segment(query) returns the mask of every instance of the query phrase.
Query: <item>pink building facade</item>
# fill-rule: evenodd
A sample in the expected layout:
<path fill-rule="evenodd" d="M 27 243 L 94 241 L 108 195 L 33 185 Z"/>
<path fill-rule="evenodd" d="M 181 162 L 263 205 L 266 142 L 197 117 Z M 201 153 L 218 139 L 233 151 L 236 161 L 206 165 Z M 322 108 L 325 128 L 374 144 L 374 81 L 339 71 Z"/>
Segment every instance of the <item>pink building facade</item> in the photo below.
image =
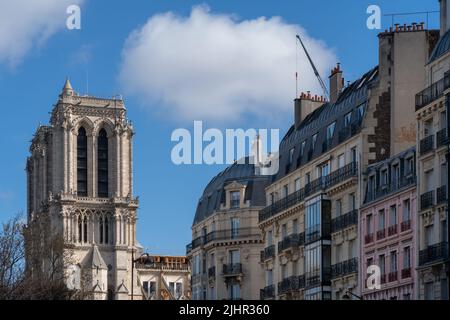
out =
<path fill-rule="evenodd" d="M 405 300 L 416 299 L 416 275 L 414 267 L 416 263 L 416 182 L 415 149 L 413 148 L 384 161 L 369 166 L 365 177 L 366 181 L 366 193 L 363 206 L 360 211 L 360 255 L 361 259 L 360 269 L 361 293 L 364 300 Z M 367 267 L 374 264 L 380 268 L 381 275 L 380 279 L 381 289 L 368 288 L 367 283 L 368 274 Z"/>

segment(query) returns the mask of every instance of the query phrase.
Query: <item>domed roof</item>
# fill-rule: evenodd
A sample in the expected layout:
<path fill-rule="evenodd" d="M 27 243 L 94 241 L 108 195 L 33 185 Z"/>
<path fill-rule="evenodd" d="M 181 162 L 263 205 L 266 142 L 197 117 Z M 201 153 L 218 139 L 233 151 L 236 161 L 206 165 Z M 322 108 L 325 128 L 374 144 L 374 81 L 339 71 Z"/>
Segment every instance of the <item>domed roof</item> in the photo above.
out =
<path fill-rule="evenodd" d="M 211 215 L 216 211 L 220 209 L 221 204 L 225 203 L 225 192 L 224 187 L 233 181 L 246 185 L 246 189 L 244 201 L 250 200 L 250 206 L 265 206 L 265 189 L 268 184 L 269 178 L 268 176 L 255 175 L 255 166 L 249 163 L 248 156 L 243 163 L 235 163 L 231 165 L 214 177 L 205 188 L 203 193 L 199 200 L 193 223 L 195 225 Z"/>
<path fill-rule="evenodd" d="M 430 63 L 437 59 L 446 53 L 450 50 L 450 29 L 446 31 L 446 33 L 442 36 L 441 36 L 433 51 L 429 60 L 428 63 Z"/>

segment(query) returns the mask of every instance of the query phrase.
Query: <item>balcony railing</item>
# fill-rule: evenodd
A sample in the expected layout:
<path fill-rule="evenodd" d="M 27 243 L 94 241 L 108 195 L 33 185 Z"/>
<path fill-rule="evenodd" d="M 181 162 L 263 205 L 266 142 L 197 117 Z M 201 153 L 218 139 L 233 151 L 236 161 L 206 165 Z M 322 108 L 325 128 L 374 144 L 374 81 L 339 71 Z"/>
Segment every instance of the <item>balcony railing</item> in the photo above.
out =
<path fill-rule="evenodd" d="M 378 230 L 377 233 L 377 237 L 376 235 L 377 240 L 379 240 L 384 239 L 386 234 L 385 229 L 381 229 L 383 230 Z"/>
<path fill-rule="evenodd" d="M 398 231 L 397 224 L 394 225 L 392 225 L 388 227 L 388 236 L 392 236 L 396 234 L 397 234 L 397 229 Z"/>
<path fill-rule="evenodd" d="M 206 235 L 195 238 L 191 243 L 186 246 L 186 252 L 187 254 L 196 248 L 214 241 L 230 240 L 235 239 L 249 238 L 256 237 L 260 237 L 261 233 L 260 229 L 256 227 L 251 228 L 242 228 L 219 230 L 211 232 Z"/>
<path fill-rule="evenodd" d="M 436 194 L 436 204 L 438 204 L 445 203 L 447 200 L 447 186 L 445 185 L 438 188 L 437 187 Z"/>
<path fill-rule="evenodd" d="M 389 282 L 392 282 L 397 281 L 398 277 L 398 271 L 393 271 L 395 272 L 391 272 L 388 274 L 388 278 Z"/>
<path fill-rule="evenodd" d="M 211 278 L 215 278 L 216 274 L 216 268 L 217 267 L 213 266 L 209 268 L 208 271 L 208 277 Z"/>
<path fill-rule="evenodd" d="M 366 195 L 365 203 L 369 203 L 387 195 L 389 195 L 397 191 L 407 187 L 412 186 L 416 184 L 416 176 L 412 175 L 408 176 L 406 174 L 400 178 L 396 181 L 392 181 L 388 184 L 383 185 L 374 190 L 369 190 Z"/>
<path fill-rule="evenodd" d="M 280 253 L 287 250 L 296 248 L 301 245 L 303 245 L 305 240 L 305 236 L 304 233 L 300 233 L 302 234 L 292 234 L 286 237 L 281 241 L 278 242 L 278 253 Z"/>
<path fill-rule="evenodd" d="M 401 232 L 403 232 L 411 229 L 411 220 L 409 219 L 405 221 L 402 221 L 401 224 Z"/>
<path fill-rule="evenodd" d="M 436 147 L 438 148 L 447 144 L 448 143 L 447 136 L 447 128 L 444 128 L 440 130 L 436 133 Z"/>
<path fill-rule="evenodd" d="M 275 245 L 271 245 L 262 250 L 260 254 L 260 258 L 261 262 L 265 262 L 266 260 L 273 259 L 275 256 Z"/>
<path fill-rule="evenodd" d="M 357 176 L 357 162 L 353 162 L 343 167 L 336 170 L 325 177 L 321 177 L 311 182 L 301 189 L 277 201 L 261 210 L 259 214 L 259 222 L 266 220 L 279 213 L 303 201 L 307 197 L 321 190 L 325 190 L 350 178 Z"/>
<path fill-rule="evenodd" d="M 333 233 L 344 229 L 351 226 L 359 224 L 358 223 L 358 212 L 357 210 L 353 210 L 341 216 L 334 218 L 331 223 L 331 232 Z"/>
<path fill-rule="evenodd" d="M 443 242 L 429 246 L 425 249 L 420 251 L 419 254 L 419 265 L 423 265 L 435 262 L 440 260 L 447 259 L 448 259 L 448 246 L 447 242 Z"/>
<path fill-rule="evenodd" d="M 420 110 L 423 107 L 429 104 L 439 98 L 443 96 L 443 92 L 450 87 L 450 75 L 446 74 L 443 78 L 434 83 L 417 94 L 415 98 L 416 111 Z"/>
<path fill-rule="evenodd" d="M 223 267 L 223 272 L 222 272 L 224 276 L 233 276 L 242 274 L 243 269 L 242 268 L 242 264 L 240 263 L 232 263 L 228 264 L 224 264 Z"/>
<path fill-rule="evenodd" d="M 420 199 L 421 209 L 422 210 L 428 209 L 434 205 L 434 191 L 432 190 L 421 195 Z"/>
<path fill-rule="evenodd" d="M 420 140 L 420 155 L 423 155 L 433 150 L 434 148 L 434 135 L 430 135 Z"/>
<path fill-rule="evenodd" d="M 408 268 L 403 268 L 401 271 L 401 278 L 403 279 L 412 277 L 411 276 L 411 269 L 410 267 Z"/>
<path fill-rule="evenodd" d="M 282 281 L 278 283 L 278 294 L 285 294 L 289 292 L 295 291 L 300 289 L 299 281 L 299 277 L 297 276 L 292 276 L 282 280 Z"/>
<path fill-rule="evenodd" d="M 273 299 L 275 296 L 275 287 L 274 285 L 270 285 L 268 286 L 267 286 L 262 289 L 260 289 L 260 299 L 262 300 L 269 299 Z"/>
<path fill-rule="evenodd" d="M 365 235 L 365 244 L 367 244 L 373 242 L 374 238 L 374 234 L 372 233 Z"/>
<path fill-rule="evenodd" d="M 353 273 L 358 272 L 358 260 L 357 258 L 353 258 L 342 262 L 340 262 L 331 266 L 331 277 L 334 278 L 340 277 Z"/>

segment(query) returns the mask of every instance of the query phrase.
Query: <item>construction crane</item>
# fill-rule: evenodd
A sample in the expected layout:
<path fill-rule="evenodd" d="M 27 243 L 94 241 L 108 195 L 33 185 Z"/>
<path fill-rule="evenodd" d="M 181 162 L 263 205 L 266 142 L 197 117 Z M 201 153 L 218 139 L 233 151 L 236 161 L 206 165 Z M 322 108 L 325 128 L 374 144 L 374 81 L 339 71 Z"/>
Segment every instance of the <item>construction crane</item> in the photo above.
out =
<path fill-rule="evenodd" d="M 325 84 L 319 74 L 309 54 L 301 39 L 299 35 L 297 33 L 296 37 L 299 41 L 304 50 L 307 57 L 319 82 L 321 86 L 325 96 L 328 101 L 329 99 L 329 95 L 326 87 Z"/>

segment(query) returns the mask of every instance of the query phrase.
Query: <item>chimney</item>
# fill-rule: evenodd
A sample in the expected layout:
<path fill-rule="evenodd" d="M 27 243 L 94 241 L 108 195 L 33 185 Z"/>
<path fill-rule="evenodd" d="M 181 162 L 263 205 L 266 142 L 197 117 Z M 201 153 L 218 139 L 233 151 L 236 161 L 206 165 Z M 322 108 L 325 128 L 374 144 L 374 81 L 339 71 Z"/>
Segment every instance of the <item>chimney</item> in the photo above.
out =
<path fill-rule="evenodd" d="M 440 35 L 442 36 L 449 28 L 449 18 L 449 14 L 448 10 L 450 9 L 448 2 L 450 0 L 439 0 L 440 4 Z"/>
<path fill-rule="evenodd" d="M 337 63 L 337 66 L 331 70 L 331 75 L 329 76 L 330 98 L 330 102 L 334 104 L 337 100 L 341 92 L 344 85 L 344 80 L 342 76 L 342 71 L 340 68 L 340 63 Z"/>
<path fill-rule="evenodd" d="M 326 102 L 325 98 L 322 96 L 318 96 L 316 95 L 312 96 L 309 91 L 306 93 L 301 93 L 299 97 L 294 100 L 294 109 L 295 125 L 295 129 L 298 129 L 302 121 L 306 118 L 308 114 L 312 113 L 314 111 Z"/>

